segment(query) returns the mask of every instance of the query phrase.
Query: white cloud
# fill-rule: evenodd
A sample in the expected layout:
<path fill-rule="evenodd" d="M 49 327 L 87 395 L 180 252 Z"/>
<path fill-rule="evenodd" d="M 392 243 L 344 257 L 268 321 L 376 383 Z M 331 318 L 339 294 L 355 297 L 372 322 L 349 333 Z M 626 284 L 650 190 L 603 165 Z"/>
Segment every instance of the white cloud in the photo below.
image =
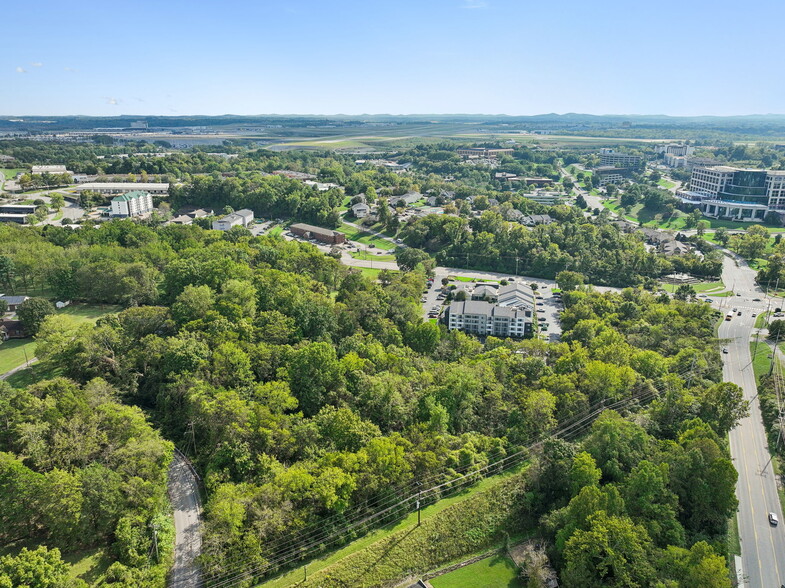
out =
<path fill-rule="evenodd" d="M 27 70 L 20 66 L 19 66 L 17 67 L 16 68 L 16 72 L 19 73 L 27 73 Z"/>
<path fill-rule="evenodd" d="M 43 63 L 39 62 L 32 62 L 30 65 L 34 67 L 42 67 L 43 65 Z"/>
<path fill-rule="evenodd" d="M 483 9 L 488 7 L 488 3 L 484 0 L 464 0 L 464 8 L 471 9 Z"/>
<path fill-rule="evenodd" d="M 107 103 L 107 104 L 114 105 L 118 105 L 121 101 L 122 100 L 112 97 L 106 97 L 105 99 Z"/>
<path fill-rule="evenodd" d="M 68 72 L 74 72 L 78 71 L 74 68 L 66 66 L 65 68 L 64 66 L 64 70 Z"/>

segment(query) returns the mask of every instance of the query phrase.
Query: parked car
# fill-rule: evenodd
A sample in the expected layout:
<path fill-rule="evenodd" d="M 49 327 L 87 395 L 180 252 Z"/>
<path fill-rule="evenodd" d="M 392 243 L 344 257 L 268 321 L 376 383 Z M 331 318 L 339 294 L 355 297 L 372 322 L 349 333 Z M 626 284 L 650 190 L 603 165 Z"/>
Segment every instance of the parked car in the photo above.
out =
<path fill-rule="evenodd" d="M 768 517 L 769 523 L 773 526 L 777 526 L 778 524 L 778 518 L 776 514 L 772 512 L 768 512 Z"/>

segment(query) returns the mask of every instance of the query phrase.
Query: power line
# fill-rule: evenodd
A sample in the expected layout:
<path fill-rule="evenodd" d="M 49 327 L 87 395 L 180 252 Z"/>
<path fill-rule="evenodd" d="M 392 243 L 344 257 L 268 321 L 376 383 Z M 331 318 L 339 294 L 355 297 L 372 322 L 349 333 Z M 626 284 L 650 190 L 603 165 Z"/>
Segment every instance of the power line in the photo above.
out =
<path fill-rule="evenodd" d="M 409 496 L 354 524 L 355 529 L 348 527 L 331 534 L 327 531 L 306 538 L 298 545 L 292 544 L 298 537 L 294 537 L 287 543 L 291 546 L 269 559 L 267 563 L 255 566 L 248 570 L 237 571 L 211 575 L 206 579 L 221 578 L 216 582 L 210 584 L 216 588 L 233 585 L 250 577 L 263 575 L 275 568 L 285 567 L 295 561 L 318 553 L 321 549 L 313 550 L 325 544 L 329 545 L 346 534 L 368 525 L 372 521 L 380 517 L 382 521 L 393 515 L 397 515 L 396 509 L 410 504 L 416 496 Z M 570 437 L 577 435 L 590 426 L 594 419 L 605 410 L 616 408 L 635 401 L 646 402 L 663 391 L 640 383 L 637 387 L 639 392 L 643 386 L 643 392 L 617 401 L 608 405 L 603 401 L 583 413 L 575 422 L 560 429 L 547 437 Z M 453 479 L 418 493 L 421 497 L 428 492 L 437 495 L 440 489 L 453 485 L 447 491 L 454 491 L 475 481 L 482 472 L 503 462 L 508 462 L 499 473 L 506 471 L 528 457 L 528 451 L 542 443 L 544 439 L 535 442 L 523 450 L 502 458 L 499 462 L 489 463 L 475 471 L 465 474 L 460 481 Z M 674 375 L 682 376 L 692 372 L 691 368 Z"/>

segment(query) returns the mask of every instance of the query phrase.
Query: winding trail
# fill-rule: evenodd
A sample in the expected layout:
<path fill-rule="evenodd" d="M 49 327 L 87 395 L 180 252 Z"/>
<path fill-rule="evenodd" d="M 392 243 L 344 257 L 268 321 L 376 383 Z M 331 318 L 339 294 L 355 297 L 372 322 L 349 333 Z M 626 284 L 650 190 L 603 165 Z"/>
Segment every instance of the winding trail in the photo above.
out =
<path fill-rule="evenodd" d="M 188 461 L 179 450 L 175 450 L 174 458 L 169 470 L 168 489 L 173 509 L 176 535 L 175 540 L 174 562 L 171 572 L 169 586 L 176 588 L 196 587 L 202 584 L 201 570 L 196 561 L 201 551 L 201 503 L 197 475 Z"/>

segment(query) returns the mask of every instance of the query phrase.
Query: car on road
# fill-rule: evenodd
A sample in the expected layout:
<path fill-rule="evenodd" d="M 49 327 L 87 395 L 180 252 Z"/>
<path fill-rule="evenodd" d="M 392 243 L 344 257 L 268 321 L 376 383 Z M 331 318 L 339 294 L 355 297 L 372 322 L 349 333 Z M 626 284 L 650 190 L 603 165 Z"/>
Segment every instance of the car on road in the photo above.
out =
<path fill-rule="evenodd" d="M 742 312 L 740 311 L 738 311 L 737 314 L 737 316 L 742 316 Z"/>
<path fill-rule="evenodd" d="M 772 512 L 768 512 L 768 517 L 769 523 L 773 526 L 777 526 L 778 524 L 778 518 L 776 514 Z"/>
<path fill-rule="evenodd" d="M 753 301 L 755 302 L 759 302 L 762 300 L 759 298 L 754 298 Z"/>
<path fill-rule="evenodd" d="M 757 316 L 757 313 L 751 313 L 753 314 L 750 316 L 755 317 Z"/>
<path fill-rule="evenodd" d="M 737 312 L 737 308 L 733 308 L 732 311 L 732 312 L 736 313 L 734 312 Z"/>
<path fill-rule="evenodd" d="M 728 354 L 728 349 L 729 348 L 725 347 L 721 349 L 723 354 Z"/>

